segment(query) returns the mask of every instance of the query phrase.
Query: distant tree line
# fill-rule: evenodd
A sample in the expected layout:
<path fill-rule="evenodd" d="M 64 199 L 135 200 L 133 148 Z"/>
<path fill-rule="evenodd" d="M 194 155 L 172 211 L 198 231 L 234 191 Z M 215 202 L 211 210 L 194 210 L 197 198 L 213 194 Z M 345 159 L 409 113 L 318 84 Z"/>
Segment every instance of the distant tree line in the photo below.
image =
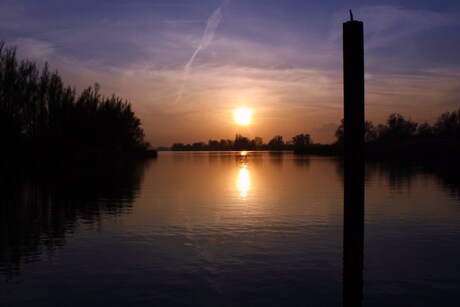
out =
<path fill-rule="evenodd" d="M 100 87 L 97 83 L 93 86 L 88 87 L 78 94 L 74 88 L 64 84 L 57 71 L 50 72 L 47 62 L 40 71 L 36 63 L 26 60 L 18 61 L 16 54 L 16 48 L 6 48 L 4 43 L 0 43 L 0 141 L 4 149 L 14 149 L 22 148 L 46 150 L 92 150 L 106 152 L 125 152 L 146 151 L 150 145 L 144 140 L 144 134 L 140 121 L 133 112 L 130 103 L 116 96 L 104 97 L 99 93 Z"/>
<path fill-rule="evenodd" d="M 460 109 L 455 111 L 442 113 L 433 125 L 426 123 L 418 124 L 400 114 L 391 114 L 384 124 L 374 125 L 369 121 L 365 121 L 365 131 L 366 153 L 367 157 L 398 157 L 402 159 L 419 158 L 423 159 L 436 158 L 445 158 L 450 160 L 460 154 Z M 174 143 L 170 149 L 177 151 L 261 150 L 290 150 L 300 154 L 339 155 L 343 152 L 344 133 L 343 120 L 335 132 L 336 142 L 329 144 L 315 144 L 309 134 L 301 134 L 294 136 L 291 140 L 284 141 L 283 136 L 279 135 L 274 136 L 268 143 L 264 143 L 261 137 L 250 138 L 237 134 L 234 139 L 209 140 L 208 142 L 198 142 L 190 144 Z"/>
<path fill-rule="evenodd" d="M 404 118 L 401 114 L 394 113 L 389 116 L 385 124 L 380 124 L 375 126 L 369 121 L 365 122 L 365 143 L 388 144 L 392 144 L 405 141 L 414 140 L 460 140 L 460 109 L 455 111 L 442 113 L 433 125 L 426 123 L 419 124 L 409 119 Z M 343 119 L 341 124 L 336 131 L 335 135 L 337 139 L 337 143 L 343 143 L 344 132 L 343 131 Z"/>
<path fill-rule="evenodd" d="M 285 141 L 281 135 L 274 136 L 268 143 L 264 143 L 262 138 L 257 136 L 253 139 L 237 134 L 234 139 L 209 140 L 207 143 L 203 142 L 196 142 L 191 144 L 175 143 L 171 146 L 171 150 L 176 151 L 218 151 L 241 150 L 292 150 L 295 148 L 301 148 L 310 146 L 313 142 L 309 134 L 300 134 L 295 136 L 290 140 Z"/>
<path fill-rule="evenodd" d="M 455 111 L 442 113 L 437 119 L 433 125 L 426 123 L 418 123 L 406 118 L 400 114 L 391 114 L 384 124 L 380 124 L 375 126 L 370 122 L 366 121 L 365 126 L 365 154 L 366 158 L 371 159 L 401 161 L 422 161 L 432 163 L 444 163 L 448 162 L 451 165 L 458 165 L 460 152 L 460 109 Z M 341 154 L 343 147 L 343 139 L 344 135 L 343 122 L 336 131 L 337 142 L 331 146 L 332 152 Z"/>

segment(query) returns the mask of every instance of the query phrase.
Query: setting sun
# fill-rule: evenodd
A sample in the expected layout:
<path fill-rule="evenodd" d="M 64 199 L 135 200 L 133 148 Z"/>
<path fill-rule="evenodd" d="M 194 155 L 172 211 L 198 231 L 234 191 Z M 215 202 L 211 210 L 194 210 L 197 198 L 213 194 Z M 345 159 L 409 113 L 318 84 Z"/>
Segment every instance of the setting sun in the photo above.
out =
<path fill-rule="evenodd" d="M 250 109 L 246 108 L 239 108 L 234 111 L 234 116 L 235 122 L 239 125 L 246 126 L 250 124 L 251 122 L 252 111 Z"/>

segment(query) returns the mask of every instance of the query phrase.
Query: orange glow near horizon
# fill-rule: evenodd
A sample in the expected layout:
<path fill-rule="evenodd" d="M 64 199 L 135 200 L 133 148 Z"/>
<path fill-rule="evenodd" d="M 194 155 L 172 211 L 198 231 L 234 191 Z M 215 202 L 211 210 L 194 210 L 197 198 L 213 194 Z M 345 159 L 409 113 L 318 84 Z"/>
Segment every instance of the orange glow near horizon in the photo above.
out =
<path fill-rule="evenodd" d="M 252 117 L 252 110 L 248 108 L 239 108 L 234 111 L 234 117 L 235 123 L 241 126 L 247 126 L 251 123 Z"/>

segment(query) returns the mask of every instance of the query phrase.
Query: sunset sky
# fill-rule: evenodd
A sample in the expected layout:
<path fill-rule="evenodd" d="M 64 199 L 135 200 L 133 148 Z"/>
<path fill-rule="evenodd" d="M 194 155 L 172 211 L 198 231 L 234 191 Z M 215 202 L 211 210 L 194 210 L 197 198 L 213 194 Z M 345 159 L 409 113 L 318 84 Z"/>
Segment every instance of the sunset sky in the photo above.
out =
<path fill-rule="evenodd" d="M 249 137 L 262 136 L 265 142 L 278 133 L 287 140 L 299 133 L 310 133 L 315 142 L 328 143 L 334 141 L 334 132 L 342 117 L 342 23 L 349 19 L 348 9 L 352 8 L 355 19 L 363 21 L 365 30 L 366 118 L 376 123 L 382 123 L 390 113 L 398 112 L 417 122 L 433 122 L 440 113 L 460 108 L 460 2 L 448 0 L 384 1 L 218 0 L 71 1 L 46 0 L 40 1 L 0 1 L 0 37 L 8 46 L 18 46 L 18 56 L 42 63 L 48 61 L 53 70 L 57 69 L 67 84 L 75 85 L 79 90 L 98 81 L 105 95 L 115 94 L 129 100 L 142 123 L 148 140 L 153 146 L 169 146 L 174 142 L 191 142 L 234 137 L 237 132 Z M 234 110 L 240 107 L 252 109 L 251 125 L 242 128 L 236 125 L 233 118 Z"/>

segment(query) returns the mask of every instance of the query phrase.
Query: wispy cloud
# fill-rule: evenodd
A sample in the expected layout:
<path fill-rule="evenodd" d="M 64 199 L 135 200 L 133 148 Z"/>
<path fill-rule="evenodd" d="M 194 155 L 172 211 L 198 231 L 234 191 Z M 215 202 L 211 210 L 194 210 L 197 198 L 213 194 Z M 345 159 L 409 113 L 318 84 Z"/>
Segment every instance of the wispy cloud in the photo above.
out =
<path fill-rule="evenodd" d="M 55 56 L 55 50 L 54 45 L 50 43 L 45 41 L 31 38 L 19 38 L 7 43 L 10 45 L 15 46 L 20 46 L 18 53 L 22 59 L 23 58 L 40 62 L 44 62 L 48 61 Z"/>
<path fill-rule="evenodd" d="M 366 44 L 367 48 L 379 48 L 395 41 L 410 37 L 417 33 L 439 27 L 459 23 L 458 17 L 448 13 L 435 12 L 421 9 L 408 9 L 396 6 L 381 5 L 379 6 L 368 6 L 357 10 L 357 14 L 366 19 Z"/>
<path fill-rule="evenodd" d="M 175 103 L 178 103 L 182 97 L 182 93 L 184 89 L 185 84 L 189 75 L 191 71 L 194 60 L 201 50 L 205 48 L 209 45 L 213 38 L 216 31 L 217 27 L 221 21 L 223 16 L 223 12 L 222 11 L 229 1 L 225 0 L 211 15 L 208 19 L 202 38 L 200 43 L 184 67 L 183 79 L 176 99 Z"/>

